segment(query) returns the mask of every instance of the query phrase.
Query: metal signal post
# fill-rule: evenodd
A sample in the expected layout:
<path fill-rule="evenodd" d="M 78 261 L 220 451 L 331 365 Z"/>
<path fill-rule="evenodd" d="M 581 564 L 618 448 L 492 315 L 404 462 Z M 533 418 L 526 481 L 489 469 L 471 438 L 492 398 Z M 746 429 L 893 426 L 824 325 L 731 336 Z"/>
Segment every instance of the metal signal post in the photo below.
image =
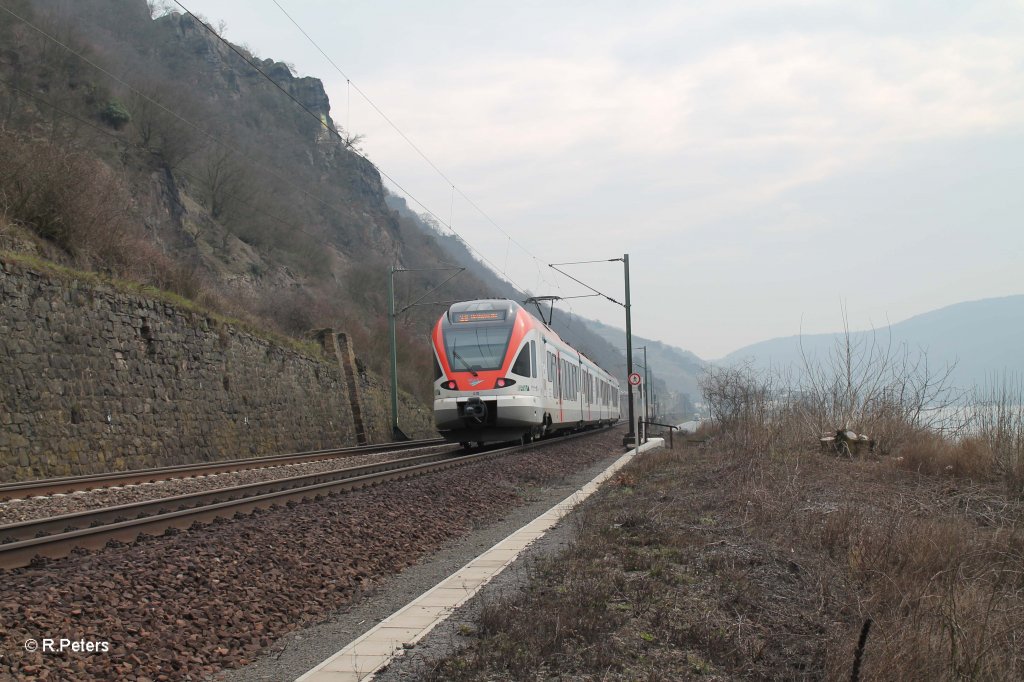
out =
<path fill-rule="evenodd" d="M 641 444 L 639 436 L 640 432 L 639 413 L 631 410 L 630 419 L 630 427 L 637 436 L 635 445 L 637 448 Z M 630 373 L 627 381 L 631 391 L 633 386 L 637 386 L 640 390 L 644 390 L 642 388 L 643 379 L 639 373 Z"/>

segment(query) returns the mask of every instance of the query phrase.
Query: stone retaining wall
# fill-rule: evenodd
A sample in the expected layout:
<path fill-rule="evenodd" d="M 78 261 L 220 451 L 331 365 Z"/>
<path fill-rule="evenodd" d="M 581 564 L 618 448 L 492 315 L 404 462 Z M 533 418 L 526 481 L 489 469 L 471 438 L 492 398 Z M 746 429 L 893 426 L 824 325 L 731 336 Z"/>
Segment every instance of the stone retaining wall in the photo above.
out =
<path fill-rule="evenodd" d="M 282 346 L 196 312 L 99 283 L 87 283 L 60 273 L 0 258 L 0 482 L 261 455 L 351 445 L 356 441 L 346 379 L 337 361 L 319 358 Z M 429 414 L 404 400 L 403 411 L 413 432 L 424 436 L 430 433 Z M 369 426 L 371 441 L 387 440 L 376 414 Z M 364 393 L 377 398 L 373 379 L 364 376 Z"/>

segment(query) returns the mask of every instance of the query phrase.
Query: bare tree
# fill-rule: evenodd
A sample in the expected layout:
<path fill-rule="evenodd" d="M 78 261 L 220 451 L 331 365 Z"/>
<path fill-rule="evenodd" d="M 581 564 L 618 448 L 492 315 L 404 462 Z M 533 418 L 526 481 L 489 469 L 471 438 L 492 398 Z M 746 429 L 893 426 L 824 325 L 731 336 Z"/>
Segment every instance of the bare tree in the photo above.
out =
<path fill-rule="evenodd" d="M 201 175 L 207 207 L 212 217 L 218 220 L 229 218 L 238 207 L 248 203 L 254 196 L 254 184 L 247 167 L 241 158 L 231 151 L 220 148 L 214 148 L 205 155 L 202 165 Z"/>
<path fill-rule="evenodd" d="M 144 91 L 132 92 L 128 102 L 131 118 L 131 124 L 139 144 L 157 155 L 168 168 L 175 168 L 201 148 L 199 134 L 193 126 L 198 109 L 191 97 L 165 84 L 157 83 Z M 165 102 L 174 102 L 173 108 L 166 105 Z"/>

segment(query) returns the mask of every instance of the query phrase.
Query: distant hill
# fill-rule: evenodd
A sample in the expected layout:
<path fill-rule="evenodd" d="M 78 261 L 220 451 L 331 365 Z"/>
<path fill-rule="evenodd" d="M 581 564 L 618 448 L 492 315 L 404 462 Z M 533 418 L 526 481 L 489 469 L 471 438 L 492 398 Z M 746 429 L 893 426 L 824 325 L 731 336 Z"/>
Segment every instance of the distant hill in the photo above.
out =
<path fill-rule="evenodd" d="M 926 353 L 930 366 L 937 369 L 956 364 L 951 379 L 953 385 L 966 388 L 982 383 L 994 373 L 1009 371 L 1024 375 L 1024 294 L 960 303 L 919 315 L 875 331 L 859 331 L 851 333 L 851 340 L 858 343 L 868 343 L 873 335 L 877 343 L 887 347 L 891 342 L 893 351 L 905 349 L 913 354 Z M 842 334 L 815 334 L 772 339 L 744 347 L 719 360 L 715 364 L 733 364 L 749 360 L 755 367 L 798 368 L 802 365 L 801 344 L 807 356 L 825 360 Z"/>
<path fill-rule="evenodd" d="M 647 356 L 650 367 L 657 377 L 665 381 L 672 391 L 679 393 L 689 404 L 688 412 L 692 410 L 692 404 L 700 400 L 700 390 L 697 383 L 698 377 L 707 363 L 692 352 L 654 340 L 634 335 L 633 340 L 634 349 L 647 345 Z M 615 347 L 622 349 L 625 345 L 625 330 L 596 321 L 583 319 L 584 324 Z M 642 362 L 643 355 L 641 351 L 634 354 L 634 359 Z"/>

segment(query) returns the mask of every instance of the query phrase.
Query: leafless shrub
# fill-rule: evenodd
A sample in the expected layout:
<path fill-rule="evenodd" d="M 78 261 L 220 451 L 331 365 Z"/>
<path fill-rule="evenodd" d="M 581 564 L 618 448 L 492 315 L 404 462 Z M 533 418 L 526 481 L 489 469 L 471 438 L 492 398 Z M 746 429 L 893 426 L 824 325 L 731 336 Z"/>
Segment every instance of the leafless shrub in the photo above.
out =
<path fill-rule="evenodd" d="M 700 377 L 699 382 L 705 402 L 710 406 L 713 419 L 720 429 L 721 437 L 739 449 L 747 451 L 773 447 L 781 436 L 782 417 L 786 407 L 781 398 L 782 391 L 775 375 L 769 372 L 760 372 L 748 365 L 733 367 L 711 367 Z"/>
<path fill-rule="evenodd" d="M 992 377 L 986 385 L 975 390 L 972 402 L 972 416 L 971 429 L 974 436 L 984 443 L 991 453 L 998 471 L 1015 492 L 1024 492 L 1024 380 L 1013 373 Z"/>
<path fill-rule="evenodd" d="M 899 447 L 897 462 L 903 468 L 933 475 L 946 475 L 976 479 L 990 478 L 994 463 L 991 451 L 984 442 L 973 438 L 967 438 L 956 440 L 945 438 L 937 433 L 922 431 Z"/>
<path fill-rule="evenodd" d="M 937 368 L 930 366 L 927 351 L 912 352 L 905 344 L 894 348 L 890 334 L 883 341 L 874 330 L 870 334 L 855 336 L 850 332 L 844 310 L 844 332 L 824 361 L 807 356 L 801 340 L 802 371 L 799 390 L 800 396 L 798 414 L 807 435 L 817 435 L 838 429 L 867 433 L 879 443 L 884 451 L 890 451 L 922 431 L 949 430 L 959 424 L 950 420 L 951 412 L 963 396 L 949 384 L 952 366 Z"/>
<path fill-rule="evenodd" d="M 151 242 L 144 239 L 136 239 L 130 246 L 131 262 L 126 265 L 122 272 L 124 276 L 134 281 L 152 286 L 161 290 L 171 292 L 209 308 L 228 313 L 226 303 L 216 294 L 213 286 L 209 283 L 199 267 L 184 261 L 174 259 Z"/>
<path fill-rule="evenodd" d="M 278 289 L 261 292 L 256 307 L 257 314 L 270 322 L 280 332 L 300 338 L 315 327 L 331 326 L 325 322 L 333 316 L 323 301 L 315 299 L 309 292 L 301 288 L 292 288 L 288 289 Z"/>
<path fill-rule="evenodd" d="M 150 16 L 153 19 L 169 14 L 177 8 L 170 0 L 147 0 L 147 4 Z"/>
<path fill-rule="evenodd" d="M 725 437 L 745 451 L 810 445 L 823 435 L 841 429 L 867 434 L 879 444 L 880 452 L 889 453 L 927 433 L 961 434 L 966 422 L 955 418 L 963 409 L 962 394 L 949 384 L 952 367 L 937 369 L 930 365 L 926 351 L 914 353 L 904 345 L 894 349 L 890 339 L 883 343 L 876 334 L 854 336 L 847 328 L 824 360 L 810 357 L 801 346 L 803 365 L 796 377 L 773 370 L 758 370 L 749 365 L 708 369 L 700 381 L 703 396 Z"/>
<path fill-rule="evenodd" d="M 0 209 L 10 221 L 32 230 L 41 237 L 56 244 L 81 263 L 91 263 L 109 267 L 121 267 L 132 258 L 128 245 L 136 230 L 130 212 L 131 198 L 122 180 L 107 166 L 83 154 L 37 140 L 19 138 L 9 133 L 0 135 Z"/>

